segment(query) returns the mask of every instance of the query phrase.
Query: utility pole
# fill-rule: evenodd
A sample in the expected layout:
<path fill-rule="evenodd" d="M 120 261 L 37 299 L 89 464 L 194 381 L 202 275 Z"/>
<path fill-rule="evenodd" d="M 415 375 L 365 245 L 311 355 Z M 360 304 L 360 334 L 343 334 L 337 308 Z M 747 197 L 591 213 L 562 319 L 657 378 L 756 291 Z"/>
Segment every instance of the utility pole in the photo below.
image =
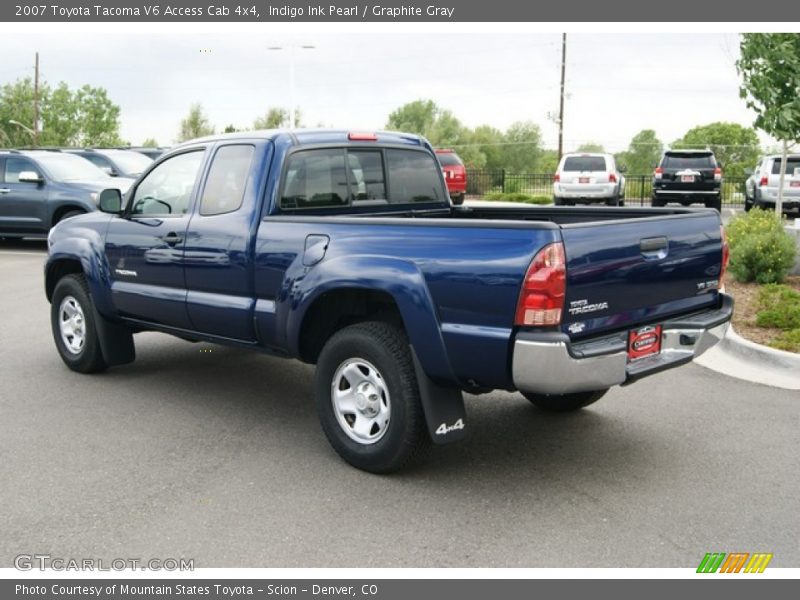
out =
<path fill-rule="evenodd" d="M 39 67 L 39 54 L 37 50 L 35 54 L 35 66 L 34 89 L 34 108 L 33 139 L 33 143 L 34 147 L 38 147 L 39 143 Z"/>
<path fill-rule="evenodd" d="M 560 93 L 560 103 L 558 123 L 559 130 L 558 137 L 558 159 L 560 162 L 563 152 L 563 134 L 564 112 L 565 88 L 565 73 L 566 51 L 566 33 L 562 33 L 562 55 L 561 70 Z"/>

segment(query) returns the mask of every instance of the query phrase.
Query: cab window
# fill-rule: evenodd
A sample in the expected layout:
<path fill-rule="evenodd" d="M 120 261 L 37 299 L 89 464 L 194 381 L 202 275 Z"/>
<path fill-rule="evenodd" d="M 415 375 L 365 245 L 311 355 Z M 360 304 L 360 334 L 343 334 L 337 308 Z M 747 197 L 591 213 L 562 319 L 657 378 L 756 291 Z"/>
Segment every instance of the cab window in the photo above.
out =
<path fill-rule="evenodd" d="M 204 152 L 199 150 L 185 153 L 167 159 L 149 172 L 137 187 L 132 198 L 131 214 L 135 216 L 163 217 L 184 215 L 188 212 L 192 194 L 197 178 Z"/>

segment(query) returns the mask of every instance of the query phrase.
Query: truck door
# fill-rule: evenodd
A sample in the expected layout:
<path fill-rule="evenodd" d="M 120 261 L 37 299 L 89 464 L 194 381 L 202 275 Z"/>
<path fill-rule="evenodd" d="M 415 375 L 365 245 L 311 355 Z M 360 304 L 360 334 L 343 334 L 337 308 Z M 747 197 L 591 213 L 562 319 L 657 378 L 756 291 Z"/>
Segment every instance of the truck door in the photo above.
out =
<path fill-rule="evenodd" d="M 188 313 L 194 330 L 248 342 L 256 341 L 253 314 L 255 299 L 253 267 L 253 242 L 257 225 L 260 219 L 260 197 L 261 182 L 265 169 L 254 168 L 254 164 L 268 164 L 271 154 L 272 144 L 251 144 L 238 142 L 218 146 L 214 152 L 200 195 L 199 204 L 190 221 L 185 242 L 185 258 Z"/>
<path fill-rule="evenodd" d="M 36 165 L 33 161 L 23 156 L 7 155 L 2 166 L 3 176 L 0 186 L 0 231 L 16 234 L 39 234 L 46 233 L 48 229 L 47 188 L 42 171 Z M 20 181 L 18 176 L 24 172 L 34 172 L 42 179 L 38 182 Z"/>
<path fill-rule="evenodd" d="M 110 271 L 112 299 L 120 315 L 167 326 L 191 329 L 186 306 L 186 289 L 184 269 L 184 252 L 187 230 L 205 151 L 201 148 L 189 150 L 166 159 L 145 175 L 131 191 L 130 204 L 126 217 L 112 219 L 106 236 L 105 249 Z"/>

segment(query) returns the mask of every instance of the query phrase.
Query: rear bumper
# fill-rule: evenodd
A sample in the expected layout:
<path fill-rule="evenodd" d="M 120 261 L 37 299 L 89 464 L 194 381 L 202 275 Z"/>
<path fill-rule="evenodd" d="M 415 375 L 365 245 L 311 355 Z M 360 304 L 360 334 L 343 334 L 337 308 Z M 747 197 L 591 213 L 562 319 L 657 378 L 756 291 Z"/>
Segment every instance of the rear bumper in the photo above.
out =
<path fill-rule="evenodd" d="M 609 199 L 615 196 L 617 189 L 617 183 L 593 184 L 572 184 L 558 183 L 554 185 L 554 194 L 565 199 Z"/>
<path fill-rule="evenodd" d="M 669 201 L 684 202 L 688 201 L 703 202 L 720 196 L 720 189 L 708 190 L 699 190 L 659 189 L 653 189 L 654 196 L 660 200 Z"/>
<path fill-rule="evenodd" d="M 720 341 L 728 329 L 733 310 L 733 299 L 729 296 L 720 293 L 720 307 L 662 322 L 662 348 L 659 354 L 629 362 L 627 355 L 627 331 L 575 343 L 566 334 L 525 332 L 519 333 L 515 339 L 512 363 L 512 377 L 515 386 L 519 391 L 546 394 L 560 394 L 603 389 L 616 385 L 624 385 L 649 375 L 690 362 Z"/>

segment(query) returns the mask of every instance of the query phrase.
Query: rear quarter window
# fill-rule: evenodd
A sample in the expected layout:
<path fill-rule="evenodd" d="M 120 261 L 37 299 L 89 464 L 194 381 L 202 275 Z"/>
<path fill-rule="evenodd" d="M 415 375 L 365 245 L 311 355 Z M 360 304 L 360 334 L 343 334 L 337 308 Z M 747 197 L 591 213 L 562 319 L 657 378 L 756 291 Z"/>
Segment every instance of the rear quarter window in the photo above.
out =
<path fill-rule="evenodd" d="M 463 165 L 463 163 L 458 156 L 452 153 L 439 153 L 436 155 L 439 162 L 442 166 L 459 166 Z"/>
<path fill-rule="evenodd" d="M 578 156 L 574 157 L 566 157 L 562 171 L 607 171 L 606 161 L 605 157 Z"/>

